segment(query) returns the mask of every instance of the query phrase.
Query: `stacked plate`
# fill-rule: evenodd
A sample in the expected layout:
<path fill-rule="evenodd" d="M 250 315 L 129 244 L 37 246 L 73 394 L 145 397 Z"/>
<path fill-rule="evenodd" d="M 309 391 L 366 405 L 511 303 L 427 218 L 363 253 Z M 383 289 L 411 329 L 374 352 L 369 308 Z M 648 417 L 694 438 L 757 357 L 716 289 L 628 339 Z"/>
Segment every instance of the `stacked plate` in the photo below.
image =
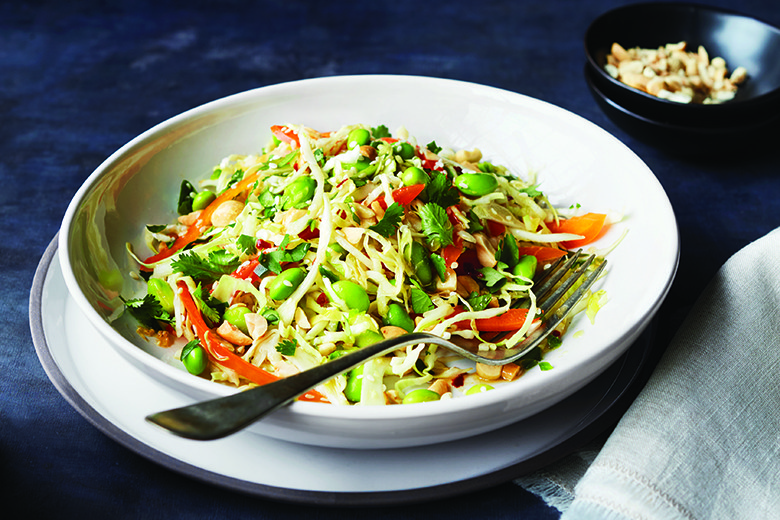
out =
<path fill-rule="evenodd" d="M 607 115 L 626 130 L 644 137 L 669 143 L 681 140 L 709 143 L 762 138 L 780 121 L 780 29 L 750 16 L 706 6 L 681 3 L 644 3 L 624 6 L 605 13 L 591 24 L 585 36 L 585 48 L 588 61 L 585 68 L 585 78 L 595 98 Z M 635 48 L 652 49 L 685 41 L 688 50 L 695 52 L 702 45 L 711 58 L 722 57 L 730 71 L 741 66 L 747 70 L 747 79 L 740 85 L 733 99 L 719 104 L 683 103 L 667 100 L 629 86 L 610 75 L 605 67 L 613 42 L 627 49 Z"/>

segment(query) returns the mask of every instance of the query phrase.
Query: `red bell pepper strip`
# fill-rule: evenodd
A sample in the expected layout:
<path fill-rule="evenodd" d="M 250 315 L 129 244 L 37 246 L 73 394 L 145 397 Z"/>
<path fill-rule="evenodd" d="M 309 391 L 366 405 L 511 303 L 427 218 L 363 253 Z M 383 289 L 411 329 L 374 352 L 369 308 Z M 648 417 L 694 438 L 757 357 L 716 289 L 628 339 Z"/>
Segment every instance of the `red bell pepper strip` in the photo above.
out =
<path fill-rule="evenodd" d="M 236 197 L 254 182 L 260 174 L 259 170 L 253 173 L 248 174 L 238 183 L 233 187 L 225 191 L 220 195 L 205 208 L 201 212 L 195 222 L 189 227 L 185 233 L 177 238 L 171 246 L 165 249 L 161 249 L 158 253 L 146 259 L 145 263 L 154 263 L 169 257 L 189 244 L 200 237 L 211 225 L 211 215 L 221 204 Z"/>
<path fill-rule="evenodd" d="M 392 195 L 393 201 L 403 205 L 411 203 L 414 199 L 418 197 L 425 188 L 425 184 L 415 184 L 417 185 L 406 186 L 402 186 L 392 191 Z M 388 205 L 383 194 L 376 199 L 384 209 L 387 209 Z"/>
<path fill-rule="evenodd" d="M 259 261 L 258 257 L 253 259 L 250 259 L 242 263 L 231 275 L 232 276 L 239 279 L 249 279 L 253 283 L 257 283 L 261 278 L 255 273 L 255 269 L 259 266 Z"/>
<path fill-rule="evenodd" d="M 180 279 L 177 283 L 178 293 L 184 306 L 187 317 L 192 324 L 199 339 L 211 360 L 223 367 L 234 371 L 240 376 L 259 385 L 263 385 L 279 380 L 279 378 L 248 362 L 232 352 L 221 344 L 216 335 L 206 324 L 190 292 L 186 282 Z M 328 402 L 322 394 L 315 390 L 310 390 L 298 398 L 303 401 Z"/>
<path fill-rule="evenodd" d="M 493 332 L 512 331 L 521 329 L 525 323 L 526 318 L 528 313 L 528 309 L 519 309 L 511 308 L 502 314 L 489 318 L 474 319 L 476 331 L 485 332 Z M 454 324 L 459 328 L 470 328 L 470 320 L 465 320 Z M 534 318 L 533 323 L 538 322 L 540 318 Z"/>
<path fill-rule="evenodd" d="M 292 129 L 288 127 L 280 125 L 271 125 L 271 131 L 275 137 L 281 141 L 285 142 L 289 144 L 294 144 L 296 148 L 300 148 L 300 143 L 299 138 L 296 132 Z"/>
<path fill-rule="evenodd" d="M 506 226 L 500 223 L 491 220 L 487 220 L 486 223 L 489 232 L 491 236 L 495 237 L 499 237 L 503 236 L 506 231 Z"/>
<path fill-rule="evenodd" d="M 568 249 L 574 249 L 589 244 L 598 238 L 605 229 L 606 214 L 588 213 L 584 215 L 578 216 L 552 223 L 548 228 L 554 233 L 568 233 L 582 235 L 584 238 L 560 243 Z"/>
<path fill-rule="evenodd" d="M 526 255 L 528 255 L 536 257 L 539 263 L 548 262 L 552 260 L 556 260 L 566 254 L 566 251 L 550 247 L 540 246 L 520 246 L 518 249 L 519 257 Z"/>

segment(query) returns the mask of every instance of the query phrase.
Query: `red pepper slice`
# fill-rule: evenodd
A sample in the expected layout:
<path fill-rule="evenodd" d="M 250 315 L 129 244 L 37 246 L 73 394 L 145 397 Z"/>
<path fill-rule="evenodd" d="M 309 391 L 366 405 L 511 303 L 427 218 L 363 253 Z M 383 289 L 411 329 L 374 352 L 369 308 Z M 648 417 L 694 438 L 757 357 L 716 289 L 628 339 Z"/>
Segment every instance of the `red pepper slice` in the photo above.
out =
<path fill-rule="evenodd" d="M 552 223 L 548 228 L 554 233 L 568 233 L 581 235 L 585 238 L 560 243 L 568 249 L 574 249 L 589 244 L 601 236 L 602 232 L 606 230 L 605 227 L 606 214 L 589 213 Z"/>
<path fill-rule="evenodd" d="M 259 261 L 258 257 L 253 259 L 250 259 L 242 263 L 231 275 L 232 276 L 239 279 L 249 279 L 253 283 L 257 283 L 261 278 L 255 273 L 255 269 L 259 266 Z"/>
<path fill-rule="evenodd" d="M 198 336 L 210 359 L 221 366 L 234 371 L 240 376 L 259 385 L 263 385 L 280 379 L 279 378 L 246 361 L 223 346 L 217 338 L 215 333 L 207 326 L 190 292 L 186 282 L 180 279 L 177 283 L 178 293 L 184 306 L 187 317 L 192 324 Z M 298 398 L 303 401 L 329 402 L 321 393 L 312 389 Z"/>
<path fill-rule="evenodd" d="M 506 226 L 500 223 L 491 220 L 487 220 L 486 222 L 488 230 L 491 236 L 498 237 L 503 236 L 506 231 Z"/>
<path fill-rule="evenodd" d="M 498 332 L 519 330 L 523 327 L 528 313 L 528 309 L 517 309 L 511 308 L 502 314 L 489 318 L 483 318 L 474 320 L 476 330 L 483 332 Z M 459 328 L 466 329 L 471 327 L 470 320 L 465 320 L 454 324 Z M 538 322 L 540 318 L 534 318 L 533 323 Z"/>
<path fill-rule="evenodd" d="M 296 132 L 292 129 L 288 127 L 280 125 L 271 125 L 271 131 L 275 137 L 276 137 L 281 141 L 285 142 L 289 144 L 294 144 L 296 148 L 300 148 L 300 143 L 299 138 Z"/>
<path fill-rule="evenodd" d="M 402 205 L 410 204 L 425 188 L 425 184 L 417 184 L 410 186 L 402 186 L 392 191 L 392 197 L 394 201 Z M 384 209 L 387 209 L 388 205 L 383 194 L 376 199 Z"/>

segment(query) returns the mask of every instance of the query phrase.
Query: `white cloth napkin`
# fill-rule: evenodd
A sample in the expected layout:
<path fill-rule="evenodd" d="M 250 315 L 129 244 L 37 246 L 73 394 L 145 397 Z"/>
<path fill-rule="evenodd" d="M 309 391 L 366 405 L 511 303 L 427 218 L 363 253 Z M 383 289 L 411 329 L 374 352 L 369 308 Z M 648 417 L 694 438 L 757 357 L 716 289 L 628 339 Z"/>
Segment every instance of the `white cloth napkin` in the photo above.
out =
<path fill-rule="evenodd" d="M 780 228 L 744 248 L 727 261 L 700 296 L 653 373 L 649 381 L 603 446 L 581 451 L 540 472 L 517 480 L 518 484 L 539 495 L 563 512 L 562 520 L 687 519 L 780 519 Z"/>

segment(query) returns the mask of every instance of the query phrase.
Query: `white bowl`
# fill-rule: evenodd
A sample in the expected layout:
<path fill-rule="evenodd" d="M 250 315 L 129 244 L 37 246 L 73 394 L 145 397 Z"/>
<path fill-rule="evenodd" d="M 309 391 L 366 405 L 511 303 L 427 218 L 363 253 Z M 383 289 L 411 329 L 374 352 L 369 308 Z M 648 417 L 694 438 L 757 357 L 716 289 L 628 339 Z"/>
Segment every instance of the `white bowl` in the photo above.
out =
<path fill-rule="evenodd" d="M 267 143 L 271 124 L 301 124 L 324 131 L 355 123 L 384 124 L 392 131 L 402 125 L 421 143 L 432 142 L 455 149 L 480 148 L 486 158 L 508 167 L 522 177 L 535 170 L 546 194 L 558 207 L 580 203 L 587 211 L 623 213 L 625 218 L 596 243 L 606 246 L 628 231 L 619 246 L 608 255 L 609 271 L 598 287 L 606 290 L 609 300 L 592 324 L 583 314 L 576 319 L 562 346 L 545 357 L 555 369 L 544 371 L 537 368 L 491 392 L 453 400 L 402 406 L 348 407 L 296 402 L 251 427 L 257 433 L 301 443 L 348 448 L 392 448 L 440 442 L 476 435 L 520 420 L 555 404 L 587 384 L 623 354 L 645 328 L 665 297 L 677 268 L 679 245 L 676 221 L 666 194 L 648 167 L 622 143 L 588 121 L 545 102 L 495 88 L 450 80 L 399 76 L 351 76 L 305 80 L 261 88 L 220 99 L 171 118 L 135 138 L 102 163 L 77 192 L 66 213 L 59 236 L 59 252 L 65 280 L 73 298 L 101 334 L 133 365 L 195 400 L 226 395 L 236 390 L 188 374 L 172 358 L 173 353 L 139 338 L 133 319 L 108 320 L 122 305 L 116 295 L 133 296 L 143 287 L 127 276 L 120 281 L 109 273 L 128 273 L 136 268 L 126 251 L 127 241 L 143 252 L 142 229 L 146 224 L 169 222 L 175 217 L 167 209 L 183 178 L 200 178 L 229 153 L 254 153 Z"/>

